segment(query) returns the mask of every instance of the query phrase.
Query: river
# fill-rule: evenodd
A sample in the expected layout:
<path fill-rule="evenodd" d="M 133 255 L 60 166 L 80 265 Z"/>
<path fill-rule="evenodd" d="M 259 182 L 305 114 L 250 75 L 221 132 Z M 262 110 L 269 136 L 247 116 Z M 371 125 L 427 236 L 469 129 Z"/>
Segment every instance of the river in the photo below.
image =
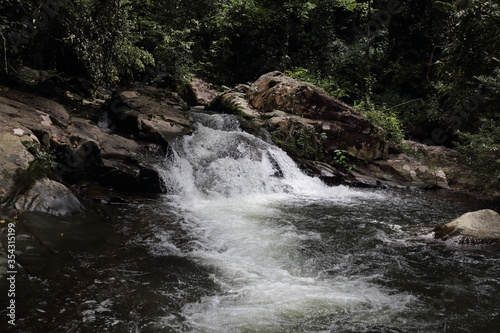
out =
<path fill-rule="evenodd" d="M 138 199 L 127 204 L 107 205 L 93 201 L 95 212 L 78 219 L 37 215 L 36 230 L 58 231 L 58 237 L 49 238 L 49 253 L 24 258 L 26 273 L 20 281 L 18 332 L 354 332 L 500 332 L 500 248 L 493 246 L 463 246 L 432 239 L 432 228 L 469 210 L 481 208 L 481 203 L 465 198 L 456 198 L 446 193 L 411 190 L 355 189 L 342 186 L 328 187 L 319 180 L 305 175 L 282 150 L 240 130 L 236 118 L 226 115 L 201 113 L 194 116 L 199 126 L 194 134 L 177 139 L 168 157 L 157 165 L 168 191 L 163 196 Z"/>

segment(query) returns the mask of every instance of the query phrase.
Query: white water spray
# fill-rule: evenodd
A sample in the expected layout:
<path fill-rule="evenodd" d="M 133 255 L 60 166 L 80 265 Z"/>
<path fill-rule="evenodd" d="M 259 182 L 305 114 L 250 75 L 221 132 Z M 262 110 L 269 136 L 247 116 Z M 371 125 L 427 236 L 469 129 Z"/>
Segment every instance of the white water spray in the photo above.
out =
<path fill-rule="evenodd" d="M 282 218 L 284 205 L 299 205 L 309 202 L 347 204 L 351 201 L 378 195 L 353 190 L 345 187 L 328 187 L 318 179 L 305 176 L 282 150 L 240 130 L 234 117 L 226 115 L 201 115 L 196 116 L 201 123 L 194 134 L 180 138 L 173 145 L 173 153 L 162 170 L 162 176 L 171 193 L 167 199 L 175 201 L 184 228 L 193 239 L 189 257 L 214 271 L 212 278 L 221 287 L 222 293 L 204 297 L 197 303 L 187 304 L 182 311 L 192 331 L 211 332 L 235 332 L 320 331 L 332 328 L 337 320 L 343 316 L 375 322 L 387 320 L 389 313 L 393 315 L 412 298 L 405 295 L 391 295 L 366 281 L 341 276 L 325 277 L 315 269 L 314 260 L 301 251 L 305 242 L 321 242 L 320 234 L 298 230 L 291 222 Z"/>

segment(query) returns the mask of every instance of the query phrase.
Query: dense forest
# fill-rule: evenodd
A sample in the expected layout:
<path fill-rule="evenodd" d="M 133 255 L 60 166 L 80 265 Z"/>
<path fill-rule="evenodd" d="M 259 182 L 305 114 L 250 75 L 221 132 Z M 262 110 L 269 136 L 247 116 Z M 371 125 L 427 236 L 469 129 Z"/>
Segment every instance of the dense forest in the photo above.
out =
<path fill-rule="evenodd" d="M 251 81 L 270 70 L 280 70 L 295 78 L 312 83 L 331 95 L 353 105 L 384 128 L 391 140 L 398 143 L 404 138 L 418 140 L 428 144 L 454 147 L 465 154 L 478 171 L 491 177 L 493 187 L 500 185 L 500 93 L 500 5 L 495 1 L 473 0 L 362 0 L 314 0 L 308 1 L 286 0 L 150 0 L 142 1 L 120 0 L 0 0 L 0 47 L 2 80 L 4 84 L 19 82 L 21 65 L 51 71 L 63 76 L 77 76 L 86 78 L 96 87 L 114 88 L 137 82 L 149 83 L 178 90 L 195 74 L 221 86 Z"/>

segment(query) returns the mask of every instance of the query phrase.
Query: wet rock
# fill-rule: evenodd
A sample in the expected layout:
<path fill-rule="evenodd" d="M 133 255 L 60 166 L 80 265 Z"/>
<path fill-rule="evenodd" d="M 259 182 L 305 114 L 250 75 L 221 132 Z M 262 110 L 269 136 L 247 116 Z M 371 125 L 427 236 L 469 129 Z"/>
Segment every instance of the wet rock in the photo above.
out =
<path fill-rule="evenodd" d="M 252 119 L 253 121 L 257 121 L 261 115 L 258 111 L 251 107 L 245 93 L 235 90 L 231 90 L 219 95 L 209 104 L 208 109 L 220 112 L 239 115 L 247 119 Z"/>
<path fill-rule="evenodd" d="M 193 126 L 185 111 L 190 108 L 175 94 L 151 87 L 146 88 L 139 88 L 123 91 L 115 92 L 110 100 L 107 101 L 106 105 L 118 133 L 126 134 L 133 138 L 146 140 L 168 146 L 168 142 L 180 135 L 188 134 L 193 130 Z"/>
<path fill-rule="evenodd" d="M 350 184 L 349 180 L 349 175 L 326 163 L 315 161 L 308 160 L 304 159 L 296 159 L 300 167 L 307 173 L 312 176 L 315 176 L 321 179 L 325 184 L 333 186 L 338 185 L 346 184 Z"/>
<path fill-rule="evenodd" d="M 37 181 L 29 191 L 21 196 L 15 201 L 14 206 L 19 212 L 41 212 L 56 215 L 68 215 L 82 212 L 83 206 L 73 193 L 65 186 L 55 181 L 44 178 Z"/>
<path fill-rule="evenodd" d="M 217 90 L 209 83 L 200 78 L 194 78 L 184 89 L 181 94 L 182 98 L 190 105 L 207 105 L 211 103 L 215 99 L 218 94 Z"/>
<path fill-rule="evenodd" d="M 454 220 L 443 225 L 436 227 L 434 230 L 435 237 L 444 240 L 451 240 L 458 243 L 465 244 L 487 244 L 500 242 L 500 216 L 497 212 L 487 209 L 466 213 Z"/>
<path fill-rule="evenodd" d="M 25 141 L 34 141 L 28 136 L 20 136 L 13 133 L 14 128 L 10 126 L 0 126 L 0 153 L 2 157 L 2 164 L 0 176 L 0 203 L 6 201 L 15 189 L 15 176 L 20 171 L 28 169 L 30 163 L 34 160 L 34 156 L 30 154 L 22 142 Z M 29 133 L 29 130 L 25 130 Z"/>
<path fill-rule="evenodd" d="M 143 157 L 147 153 L 147 145 L 141 144 L 133 140 L 114 134 L 104 133 L 96 126 L 83 119 L 74 119 L 71 125 L 66 129 L 71 143 L 53 143 L 59 151 L 63 151 L 62 155 L 66 156 L 59 166 L 58 172 L 64 179 L 73 183 L 87 179 L 95 179 L 105 186 L 119 190 L 151 192 L 156 193 L 161 192 L 161 182 L 157 172 Z"/>

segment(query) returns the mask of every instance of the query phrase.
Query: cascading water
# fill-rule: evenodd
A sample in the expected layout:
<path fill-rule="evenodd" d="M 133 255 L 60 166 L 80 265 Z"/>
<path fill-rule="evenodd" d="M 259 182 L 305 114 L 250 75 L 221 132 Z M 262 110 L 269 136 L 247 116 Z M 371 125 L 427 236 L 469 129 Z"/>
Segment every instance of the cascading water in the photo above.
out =
<path fill-rule="evenodd" d="M 163 169 L 163 178 L 171 194 L 167 201 L 174 202 L 183 227 L 192 239 L 186 255 L 198 263 L 213 268 L 212 278 L 221 289 L 217 294 L 204 297 L 198 302 L 187 304 L 182 308 L 189 330 L 208 332 L 269 332 L 322 331 L 330 329 L 347 318 L 352 322 L 363 321 L 375 325 L 394 321 L 415 298 L 407 294 L 392 292 L 388 289 L 368 282 L 366 278 L 355 278 L 340 274 L 326 274 L 323 266 L 307 253 L 307 246 L 321 240 L 321 235 L 313 231 L 298 230 L 286 217 L 287 207 L 306 206 L 311 203 L 326 205 L 347 205 L 353 200 L 382 200 L 382 194 L 356 191 L 345 187 L 327 187 L 318 179 L 305 176 L 282 150 L 240 130 L 234 116 L 199 114 L 195 116 L 199 126 L 193 135 L 181 138 L 173 144 L 172 154 Z"/>
<path fill-rule="evenodd" d="M 178 139 L 172 145 L 172 154 L 159 168 L 170 194 L 156 197 L 130 197 L 127 204 L 106 204 L 96 199 L 92 203 L 96 213 L 63 217 L 37 214 L 28 227 L 43 233 L 44 247 L 28 235 L 19 234 L 18 245 L 37 250 L 20 261 L 24 272 L 16 281 L 16 332 L 116 332 L 120 333 L 205 332 L 213 333 L 294 332 L 376 333 L 437 332 L 498 333 L 500 325 L 500 246 L 463 246 L 432 239 L 430 234 L 434 226 L 469 211 L 486 208 L 482 203 L 439 191 L 391 190 L 373 189 L 355 190 L 344 187 L 327 187 L 318 180 L 304 175 L 282 150 L 239 130 L 236 118 L 226 115 L 193 114 L 199 124 L 195 133 Z M 7 322 L 3 321 L 0 325 L 2 333 Z M 26 221 L 19 221 L 19 232 Z M 3 313 L 5 317 L 7 305 L 2 305 Z"/>

